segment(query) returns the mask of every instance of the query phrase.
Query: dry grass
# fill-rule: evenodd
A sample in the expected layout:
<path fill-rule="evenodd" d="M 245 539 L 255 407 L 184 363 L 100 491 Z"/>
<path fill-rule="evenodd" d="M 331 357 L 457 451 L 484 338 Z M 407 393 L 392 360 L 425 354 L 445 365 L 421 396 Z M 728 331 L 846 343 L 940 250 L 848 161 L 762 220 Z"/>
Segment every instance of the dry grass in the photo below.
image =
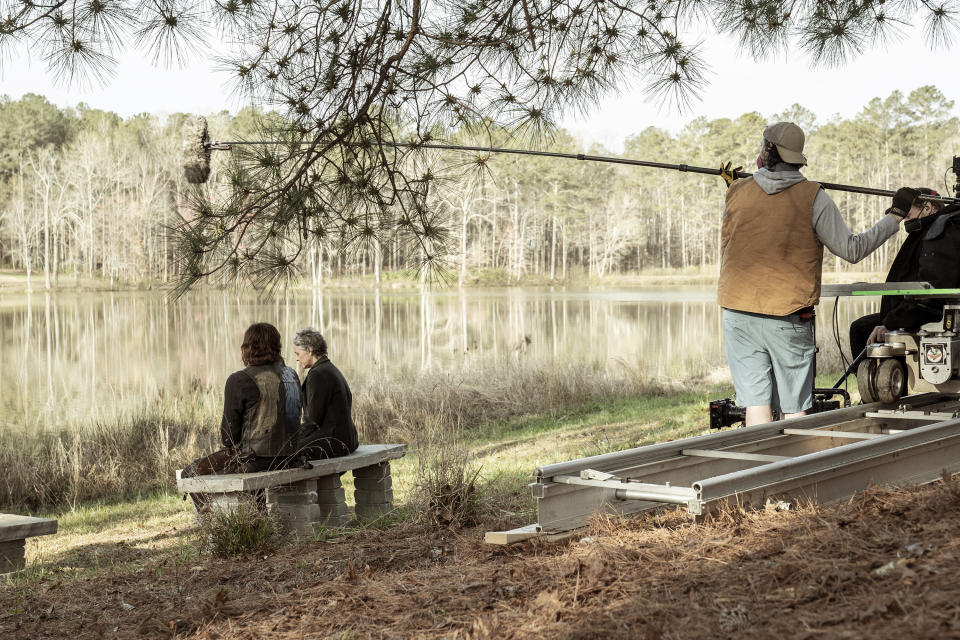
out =
<path fill-rule="evenodd" d="M 415 440 L 416 455 L 418 464 L 414 499 L 416 503 L 414 511 L 422 515 L 427 522 L 435 526 L 455 528 L 475 525 L 480 519 L 482 508 L 480 474 L 482 469 L 465 444 L 458 424 L 452 429 L 441 424 L 439 420 L 434 420 L 426 424 Z"/>
<path fill-rule="evenodd" d="M 412 441 L 424 424 L 436 424 L 436 428 L 469 433 L 486 424 L 528 414 L 558 415 L 572 406 L 588 401 L 613 399 L 659 392 L 661 387 L 641 370 L 623 367 L 614 372 L 600 363 L 536 364 L 506 359 L 501 361 L 478 361 L 457 369 L 431 369 L 405 372 L 364 382 L 355 396 L 354 417 L 361 431 L 361 440 L 371 442 Z"/>
<path fill-rule="evenodd" d="M 190 462 L 202 451 L 213 450 L 214 434 L 206 422 L 187 422 L 158 413 L 107 424 L 97 424 L 70 432 L 43 430 L 34 433 L 0 430 L 0 508 L 35 510 L 55 506 L 69 506 L 100 499 L 141 495 L 172 488 L 175 470 Z"/>

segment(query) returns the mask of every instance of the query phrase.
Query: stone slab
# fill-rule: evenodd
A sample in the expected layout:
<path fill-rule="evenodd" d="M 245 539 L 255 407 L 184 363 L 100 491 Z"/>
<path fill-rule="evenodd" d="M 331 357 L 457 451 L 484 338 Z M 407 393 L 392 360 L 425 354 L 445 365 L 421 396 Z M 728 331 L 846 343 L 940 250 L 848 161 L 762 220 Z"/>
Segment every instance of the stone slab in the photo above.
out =
<path fill-rule="evenodd" d="M 403 457 L 407 451 L 407 444 L 372 444 L 360 446 L 353 454 L 341 457 L 310 461 L 311 469 L 295 468 L 243 474 L 228 474 L 199 476 L 188 478 L 178 478 L 178 491 L 185 493 L 194 493 L 198 492 L 219 493 L 263 489 L 327 476 L 345 471 L 368 467 Z"/>
<path fill-rule="evenodd" d="M 34 536 L 54 534 L 58 531 L 58 521 L 54 519 L 39 518 L 10 514 L 0 514 L 0 541 L 19 540 Z"/>

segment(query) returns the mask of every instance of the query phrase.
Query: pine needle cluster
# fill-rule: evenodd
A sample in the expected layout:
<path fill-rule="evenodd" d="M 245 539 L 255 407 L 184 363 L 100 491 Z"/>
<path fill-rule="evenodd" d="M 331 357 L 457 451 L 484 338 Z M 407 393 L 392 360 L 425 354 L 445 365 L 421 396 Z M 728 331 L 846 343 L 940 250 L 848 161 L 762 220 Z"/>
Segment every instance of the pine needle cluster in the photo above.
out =
<path fill-rule="evenodd" d="M 233 43 L 222 62 L 242 95 L 276 117 L 264 117 L 251 145 L 236 146 L 214 181 L 190 193 L 183 222 L 177 229 L 183 289 L 216 273 L 262 286 L 280 283 L 292 274 L 297 257 L 319 239 L 327 239 L 343 252 L 394 242 L 413 243 L 429 271 L 442 263 L 447 235 L 435 186 L 449 176 L 421 146 L 465 129 L 491 140 L 502 131 L 534 140 L 550 132 L 560 109 L 587 108 L 607 92 L 638 78 L 653 97 L 678 105 L 688 104 L 704 85 L 706 65 L 687 35 L 705 22 L 734 35 L 757 57 L 781 50 L 796 42 L 823 63 L 840 63 L 860 53 L 869 44 L 895 36 L 897 30 L 921 14 L 930 42 L 945 45 L 956 28 L 958 8 L 956 0 L 732 0 L 648 0 L 640 3 L 611 0 L 386 0 L 364 4 L 355 0 L 207 0 L 201 3 L 184 0 L 85 0 L 81 2 L 0 0 L 0 48 L 21 40 L 38 47 L 54 72 L 68 81 L 109 79 L 122 49 L 132 41 L 159 62 L 174 64 L 207 51 L 212 42 Z"/>

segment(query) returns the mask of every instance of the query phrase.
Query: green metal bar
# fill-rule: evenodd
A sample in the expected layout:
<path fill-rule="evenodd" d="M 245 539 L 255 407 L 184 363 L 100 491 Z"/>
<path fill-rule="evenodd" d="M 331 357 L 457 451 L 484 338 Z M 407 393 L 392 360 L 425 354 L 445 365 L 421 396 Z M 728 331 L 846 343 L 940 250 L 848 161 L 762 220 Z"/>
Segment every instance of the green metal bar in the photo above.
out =
<path fill-rule="evenodd" d="M 855 296 L 887 296 L 891 295 L 908 296 L 938 297 L 949 296 L 960 296 L 960 288 L 946 288 L 944 289 L 907 289 L 858 291 L 852 291 L 850 295 Z"/>

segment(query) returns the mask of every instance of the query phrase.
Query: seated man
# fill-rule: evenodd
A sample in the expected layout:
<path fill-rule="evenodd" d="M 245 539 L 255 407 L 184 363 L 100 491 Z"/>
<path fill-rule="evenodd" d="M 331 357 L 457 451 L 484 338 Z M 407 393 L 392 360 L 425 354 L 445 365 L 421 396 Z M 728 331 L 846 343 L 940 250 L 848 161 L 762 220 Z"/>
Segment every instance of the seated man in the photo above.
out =
<path fill-rule="evenodd" d="M 893 282 L 927 281 L 937 288 L 953 288 L 960 286 L 960 205 L 951 205 L 945 209 L 941 202 L 917 201 L 911 208 L 904 222 L 908 235 L 892 263 L 886 281 Z M 852 323 L 849 332 L 851 349 L 854 357 L 858 356 L 869 343 L 882 342 L 887 330 L 903 329 L 911 332 L 919 330 L 923 324 L 939 321 L 942 317 L 943 300 L 912 300 L 899 296 L 881 296 L 880 312 L 859 318 Z M 931 189 L 920 188 L 919 193 L 929 195 L 939 195 Z"/>
<path fill-rule="evenodd" d="M 296 333 L 294 340 L 294 352 L 296 360 L 307 372 L 302 386 L 303 408 L 303 417 L 298 436 L 298 456 L 309 460 L 343 456 L 351 453 L 358 448 L 358 434 L 351 415 L 352 407 L 352 393 L 343 375 L 327 358 L 327 343 L 319 332 L 310 327 Z"/>
<path fill-rule="evenodd" d="M 293 459 L 301 411 L 301 399 L 299 379 L 295 371 L 285 365 L 281 355 L 281 336 L 273 325 L 266 323 L 255 323 L 246 330 L 240 350 L 242 362 L 247 366 L 228 377 L 224 393 L 224 408 L 220 431 L 223 448 L 209 455 L 196 459 L 180 472 L 183 478 L 220 473 L 247 473 L 288 466 Z M 190 494 L 199 510 L 205 501 L 200 494 Z"/>

